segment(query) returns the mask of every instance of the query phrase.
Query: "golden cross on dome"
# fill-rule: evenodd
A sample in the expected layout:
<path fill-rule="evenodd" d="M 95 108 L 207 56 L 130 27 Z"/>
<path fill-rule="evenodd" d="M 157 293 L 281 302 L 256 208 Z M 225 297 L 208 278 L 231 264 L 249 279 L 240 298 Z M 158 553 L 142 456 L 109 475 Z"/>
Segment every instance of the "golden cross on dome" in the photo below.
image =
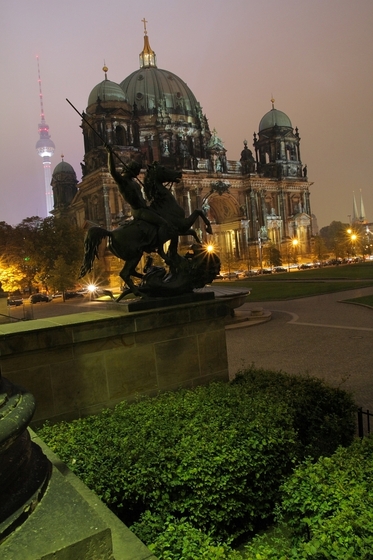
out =
<path fill-rule="evenodd" d="M 272 94 L 271 101 L 272 105 L 272 109 L 274 109 L 274 105 L 275 99 L 274 100 L 273 96 Z"/>
<path fill-rule="evenodd" d="M 144 34 L 147 35 L 146 23 L 148 23 L 148 22 L 144 17 L 141 21 L 143 22 L 144 26 Z"/>

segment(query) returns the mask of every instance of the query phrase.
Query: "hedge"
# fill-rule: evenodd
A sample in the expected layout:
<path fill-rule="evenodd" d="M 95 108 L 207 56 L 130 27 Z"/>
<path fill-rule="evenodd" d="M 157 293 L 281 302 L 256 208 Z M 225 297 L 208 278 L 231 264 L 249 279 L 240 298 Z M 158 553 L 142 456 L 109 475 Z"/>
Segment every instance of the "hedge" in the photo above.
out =
<path fill-rule="evenodd" d="M 279 529 L 287 527 L 291 533 L 285 538 L 279 532 L 275 538 L 268 539 L 261 537 L 254 539 L 247 547 L 247 560 L 302 560 L 373 560 L 373 436 L 362 440 L 355 440 L 349 448 L 339 448 L 331 458 L 323 457 L 315 464 L 308 460 L 296 469 L 293 474 L 282 486 L 283 497 L 276 516 L 280 522 Z"/>
<path fill-rule="evenodd" d="M 113 411 L 105 410 L 100 415 L 54 426 L 45 425 L 38 434 L 82 480 L 129 526 L 136 522 L 144 512 L 178 519 L 185 518 L 190 524 L 216 539 L 232 540 L 256 530 L 272 519 L 274 506 L 280 497 L 279 488 L 299 460 L 310 454 L 316 458 L 326 448 L 329 454 L 340 444 L 352 440 L 354 403 L 344 391 L 329 388 L 317 380 L 250 368 L 233 383 L 213 383 L 209 386 L 163 394 L 151 399 L 141 399 L 135 404 L 120 403 Z"/>

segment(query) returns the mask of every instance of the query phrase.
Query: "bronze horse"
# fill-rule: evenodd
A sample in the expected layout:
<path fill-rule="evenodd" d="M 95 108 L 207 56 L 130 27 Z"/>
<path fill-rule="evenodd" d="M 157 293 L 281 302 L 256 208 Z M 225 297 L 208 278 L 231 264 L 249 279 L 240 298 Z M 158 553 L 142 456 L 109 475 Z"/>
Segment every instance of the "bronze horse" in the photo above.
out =
<path fill-rule="evenodd" d="M 149 253 L 157 251 L 172 269 L 173 264 L 172 259 L 177 257 L 178 235 L 192 235 L 199 242 L 198 235 L 190 228 L 200 216 L 206 224 L 206 232 L 212 233 L 210 223 L 201 210 L 195 210 L 187 219 L 183 209 L 179 206 L 171 192 L 163 183 L 172 184 L 180 180 L 181 172 L 169 169 L 156 163 L 148 167 L 145 179 L 145 195 L 153 200 L 150 206 L 159 214 L 174 228 L 170 230 L 169 238 L 160 242 L 158 232 L 159 228 L 155 225 L 139 218 L 110 231 L 98 226 L 91 227 L 87 232 L 84 244 L 85 248 L 85 254 L 80 273 L 80 279 L 92 270 L 94 261 L 98 256 L 98 249 L 103 239 L 108 238 L 108 248 L 115 256 L 125 261 L 125 265 L 119 274 L 128 288 L 117 298 L 118 302 L 130 291 L 139 296 L 144 295 L 131 278 L 144 278 L 136 269 L 144 252 Z M 171 240 L 169 254 L 164 254 L 163 243 Z"/>
<path fill-rule="evenodd" d="M 144 187 L 145 195 L 150 204 L 150 208 L 153 209 L 170 224 L 176 228 L 178 235 L 171 238 L 169 251 L 172 256 L 177 252 L 178 236 L 183 235 L 192 235 L 197 243 L 201 242 L 192 226 L 200 217 L 206 225 L 206 233 L 213 234 L 210 222 L 202 210 L 198 209 L 194 210 L 187 218 L 185 215 L 185 211 L 177 202 L 171 191 L 172 181 L 170 188 L 164 185 L 165 181 L 165 167 L 155 162 L 148 169 L 144 182 Z"/>

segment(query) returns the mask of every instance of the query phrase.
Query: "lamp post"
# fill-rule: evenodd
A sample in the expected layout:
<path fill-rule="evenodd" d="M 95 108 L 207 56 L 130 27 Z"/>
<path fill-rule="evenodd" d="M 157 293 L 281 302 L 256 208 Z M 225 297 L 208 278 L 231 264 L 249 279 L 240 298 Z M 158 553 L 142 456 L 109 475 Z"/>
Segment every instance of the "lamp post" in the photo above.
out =
<path fill-rule="evenodd" d="M 297 258 L 297 253 L 298 239 L 294 238 L 292 241 L 293 250 L 294 254 L 294 259 L 295 263 L 297 263 L 298 257 Z"/>
<path fill-rule="evenodd" d="M 260 273 L 263 274 L 263 264 L 262 259 L 263 261 L 262 254 L 262 240 L 260 230 L 258 232 L 258 245 L 259 251 L 260 269 Z"/>
<path fill-rule="evenodd" d="M 352 229 L 348 229 L 347 232 L 347 233 L 350 237 L 351 255 L 353 258 L 355 255 L 355 244 L 357 237 L 357 236 L 353 231 Z"/>

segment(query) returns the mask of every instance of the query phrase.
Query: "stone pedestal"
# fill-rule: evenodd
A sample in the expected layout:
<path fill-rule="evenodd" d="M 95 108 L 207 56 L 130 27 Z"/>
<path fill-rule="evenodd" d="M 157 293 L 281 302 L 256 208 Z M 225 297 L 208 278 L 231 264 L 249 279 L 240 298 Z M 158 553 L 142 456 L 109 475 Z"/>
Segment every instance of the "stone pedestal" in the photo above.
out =
<path fill-rule="evenodd" d="M 33 511 L 41 499 L 47 487 L 51 471 L 51 464 L 38 446 L 31 442 L 27 429 L 35 410 L 35 401 L 33 395 L 19 387 L 12 384 L 4 378 L 0 378 L 0 542 L 7 538 L 12 532 L 24 522 Z"/>
<path fill-rule="evenodd" d="M 213 294 L 209 294 L 207 300 L 200 297 L 191 301 L 176 305 L 174 299 L 167 301 L 165 306 L 151 309 L 128 312 L 126 304 L 108 303 L 96 303 L 93 311 L 0 326 L 0 363 L 3 374 L 11 381 L 29 388 L 36 400 L 36 409 L 32 427 L 47 421 L 68 420 L 100 412 L 104 407 L 112 407 L 122 400 L 134 400 L 139 395 L 156 395 L 159 391 L 176 390 L 181 387 L 190 388 L 216 380 L 228 380 L 228 364 L 225 334 L 225 317 L 230 314 L 231 297 L 226 297 L 224 301 L 213 299 Z"/>

